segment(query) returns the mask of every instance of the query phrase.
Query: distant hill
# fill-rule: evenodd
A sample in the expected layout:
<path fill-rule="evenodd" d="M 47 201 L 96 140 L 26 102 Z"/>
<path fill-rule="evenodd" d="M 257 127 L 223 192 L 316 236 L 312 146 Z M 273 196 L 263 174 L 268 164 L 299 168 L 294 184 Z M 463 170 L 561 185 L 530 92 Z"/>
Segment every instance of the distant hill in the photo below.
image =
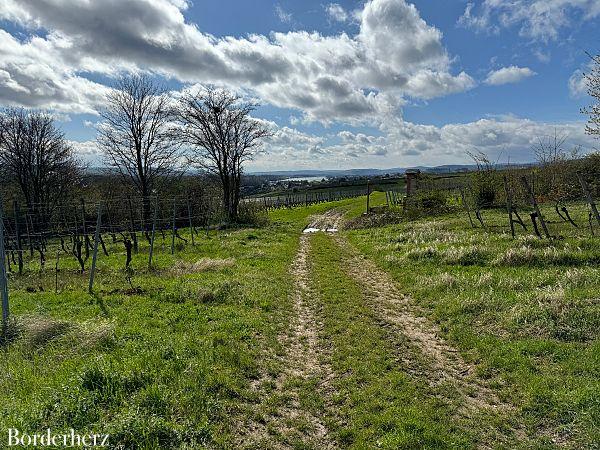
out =
<path fill-rule="evenodd" d="M 313 169 L 273 171 L 248 171 L 246 175 L 263 176 L 267 176 L 281 178 L 296 178 L 319 177 L 328 178 L 351 177 L 379 176 L 387 174 L 393 175 L 404 174 L 406 170 L 415 169 L 421 170 L 422 172 L 439 174 L 446 173 L 453 173 L 463 171 L 471 171 L 476 169 L 476 166 L 472 164 L 455 164 L 455 165 L 425 166 L 417 166 L 400 168 L 378 169 L 371 168 L 357 169 L 349 169 L 327 170 Z M 114 171 L 114 169 L 103 167 L 90 167 L 87 169 L 89 174 L 101 174 Z M 527 167 L 535 164 L 532 163 L 513 165 L 517 167 Z M 499 164 L 496 168 L 504 168 L 506 165 Z M 194 173 L 196 171 L 189 171 L 188 174 Z"/>
<path fill-rule="evenodd" d="M 368 168 L 362 169 L 330 170 L 320 170 L 316 169 L 300 170 L 278 171 L 264 171 L 248 172 L 248 175 L 266 175 L 289 178 L 316 177 L 332 178 L 336 177 L 353 176 L 373 176 L 389 174 L 404 174 L 406 170 L 413 169 L 418 169 L 424 172 L 437 173 L 446 173 L 455 172 L 463 170 L 472 170 L 476 167 L 473 165 L 443 165 L 441 166 L 431 167 L 421 166 L 401 168 L 377 169 Z"/>

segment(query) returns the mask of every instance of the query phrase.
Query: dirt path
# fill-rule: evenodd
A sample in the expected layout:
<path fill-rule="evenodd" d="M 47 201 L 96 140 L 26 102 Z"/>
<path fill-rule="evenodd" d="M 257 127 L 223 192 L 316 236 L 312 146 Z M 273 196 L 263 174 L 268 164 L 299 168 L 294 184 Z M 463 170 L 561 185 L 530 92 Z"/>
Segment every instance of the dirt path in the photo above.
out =
<path fill-rule="evenodd" d="M 438 327 L 425 318 L 418 315 L 416 309 L 411 303 L 410 299 L 400 292 L 389 275 L 360 253 L 341 235 L 335 235 L 334 240 L 349 256 L 344 265 L 345 271 L 354 279 L 361 283 L 366 294 L 365 299 L 383 322 L 388 324 L 406 337 L 411 345 L 415 347 L 425 356 L 430 364 L 426 374 L 420 373 L 431 385 L 439 386 L 444 383 L 449 383 L 460 393 L 467 413 L 484 409 L 499 410 L 511 410 L 512 406 L 502 402 L 493 391 L 474 375 L 474 368 L 465 362 L 458 352 L 442 338 Z M 410 360 L 406 360 L 407 365 L 417 371 L 417 365 Z"/>
<path fill-rule="evenodd" d="M 303 234 L 300 238 L 299 248 L 290 270 L 294 280 L 294 288 L 292 300 L 292 318 L 289 331 L 278 338 L 285 352 L 281 362 L 282 372 L 275 378 L 264 376 L 253 385 L 263 403 L 274 404 L 260 422 L 245 423 L 238 443 L 239 447 L 280 449 L 295 448 L 333 449 L 337 447 L 329 433 L 324 420 L 303 403 L 306 398 L 306 389 L 317 389 L 317 395 L 325 396 L 331 390 L 332 370 L 326 362 L 328 352 L 320 344 L 318 335 L 322 324 L 318 321 L 315 309 L 315 293 L 311 290 L 309 260 L 310 234 Z M 315 225 L 324 226 L 328 219 L 321 215 Z M 265 386 L 272 386 L 272 392 L 266 392 Z"/>
<path fill-rule="evenodd" d="M 320 394 L 330 398 L 334 374 L 328 363 L 328 351 L 319 340 L 321 325 L 314 302 L 318 295 L 311 286 L 309 256 L 311 233 L 327 231 L 346 256 L 342 269 L 363 289 L 365 302 L 373 312 L 382 326 L 403 337 L 402 341 L 407 343 L 406 351 L 400 350 L 402 364 L 411 374 L 435 387 L 451 385 L 459 395 L 459 414 L 472 419 L 482 412 L 512 413 L 515 407 L 502 402 L 488 386 L 474 374 L 474 368 L 465 362 L 457 350 L 445 341 L 436 325 L 420 315 L 416 306 L 398 290 L 390 276 L 362 254 L 337 232 L 343 222 L 343 211 L 331 210 L 314 218 L 301 237 L 298 251 L 290 270 L 294 280 L 293 306 L 291 326 L 287 333 L 279 338 L 285 352 L 282 362 L 283 371 L 275 379 L 258 381 L 256 387 L 259 392 L 262 385 L 271 383 L 274 387 L 270 394 L 260 394 L 284 400 L 276 403 L 274 409 L 262 422 L 250 425 L 251 435 L 244 438 L 245 443 L 251 442 L 261 448 L 290 448 L 295 447 L 329 449 L 337 448 L 322 417 L 303 405 L 303 383 L 313 383 Z M 527 438 L 517 429 L 512 429 L 520 440 Z M 328 417 L 335 417 L 334 411 L 326 406 Z"/>

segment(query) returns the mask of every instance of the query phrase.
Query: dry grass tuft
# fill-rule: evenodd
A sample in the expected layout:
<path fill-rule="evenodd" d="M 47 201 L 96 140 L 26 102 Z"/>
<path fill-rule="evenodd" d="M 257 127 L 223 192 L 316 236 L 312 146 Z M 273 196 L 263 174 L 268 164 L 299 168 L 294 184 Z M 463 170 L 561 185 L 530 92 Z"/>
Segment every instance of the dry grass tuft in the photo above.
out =
<path fill-rule="evenodd" d="M 454 247 L 447 249 L 444 253 L 443 260 L 446 264 L 453 265 L 469 266 L 472 265 L 484 265 L 488 257 L 486 251 L 479 246 L 474 245 L 467 247 Z"/>
<path fill-rule="evenodd" d="M 170 270 L 171 274 L 178 276 L 196 273 L 220 270 L 226 268 L 231 267 L 235 264 L 235 260 L 232 258 L 220 259 L 203 258 L 193 263 L 182 261 L 178 261 Z"/>
<path fill-rule="evenodd" d="M 38 347 L 42 346 L 55 339 L 64 335 L 71 329 L 72 325 L 68 322 L 58 320 L 50 318 L 36 316 L 34 317 L 28 317 L 23 320 L 22 325 L 24 335 L 31 345 Z"/>
<path fill-rule="evenodd" d="M 115 332 L 115 326 L 113 322 L 105 321 L 99 321 L 95 320 L 85 322 L 78 327 L 78 336 L 81 342 L 81 344 L 84 348 L 101 347 L 108 346 L 115 341 L 116 337 Z"/>

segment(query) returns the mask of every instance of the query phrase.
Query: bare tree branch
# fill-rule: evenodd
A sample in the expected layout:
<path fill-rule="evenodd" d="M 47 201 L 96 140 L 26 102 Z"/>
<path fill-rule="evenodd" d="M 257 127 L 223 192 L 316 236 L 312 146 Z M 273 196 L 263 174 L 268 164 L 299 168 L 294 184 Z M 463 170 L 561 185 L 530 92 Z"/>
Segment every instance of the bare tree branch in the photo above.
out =
<path fill-rule="evenodd" d="M 227 91 L 210 88 L 205 91 L 185 94 L 180 100 L 176 110 L 176 116 L 180 125 L 174 137 L 181 143 L 192 148 L 190 160 L 200 168 L 219 177 L 223 190 L 223 201 L 229 220 L 236 220 L 240 198 L 240 183 L 244 163 L 250 161 L 265 139 L 273 134 L 271 130 L 260 121 L 249 116 L 256 109 L 257 105 L 241 101 L 239 97 Z"/>
<path fill-rule="evenodd" d="M 178 167 L 178 161 L 181 155 L 179 143 L 173 141 L 170 131 L 172 117 L 169 98 L 163 88 L 144 75 L 132 75 L 120 79 L 107 98 L 107 107 L 101 114 L 104 122 L 99 126 L 97 140 L 108 164 L 115 169 L 125 181 L 130 182 L 143 199 L 144 224 L 148 224 L 150 216 L 150 204 L 149 199 L 159 179 L 171 175 Z"/>

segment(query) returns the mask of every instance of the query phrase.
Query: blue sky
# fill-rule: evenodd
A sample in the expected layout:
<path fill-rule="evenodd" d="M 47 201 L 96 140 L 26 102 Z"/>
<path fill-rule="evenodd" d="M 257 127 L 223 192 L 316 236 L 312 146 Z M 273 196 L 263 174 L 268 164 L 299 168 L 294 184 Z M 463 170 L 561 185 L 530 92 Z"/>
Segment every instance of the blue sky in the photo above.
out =
<path fill-rule="evenodd" d="M 249 170 L 317 168 L 390 167 L 458 163 L 468 161 L 467 152 L 481 150 L 500 161 L 532 161 L 534 145 L 556 131 L 568 136 L 567 145 L 592 150 L 598 144 L 584 133 L 585 118 L 578 110 L 592 100 L 586 96 L 581 74 L 590 61 L 585 52 L 600 53 L 600 0 L 533 0 L 495 1 L 430 0 L 411 3 L 404 0 L 328 1 L 166 0 L 4 0 L 0 6 L 0 105 L 45 109 L 54 113 L 83 160 L 100 165 L 102 157 L 94 139 L 104 99 L 115 78 L 132 70 L 151 73 L 175 93 L 211 83 L 259 100 L 262 104 L 255 116 L 268 121 L 275 134 L 251 164 Z"/>

